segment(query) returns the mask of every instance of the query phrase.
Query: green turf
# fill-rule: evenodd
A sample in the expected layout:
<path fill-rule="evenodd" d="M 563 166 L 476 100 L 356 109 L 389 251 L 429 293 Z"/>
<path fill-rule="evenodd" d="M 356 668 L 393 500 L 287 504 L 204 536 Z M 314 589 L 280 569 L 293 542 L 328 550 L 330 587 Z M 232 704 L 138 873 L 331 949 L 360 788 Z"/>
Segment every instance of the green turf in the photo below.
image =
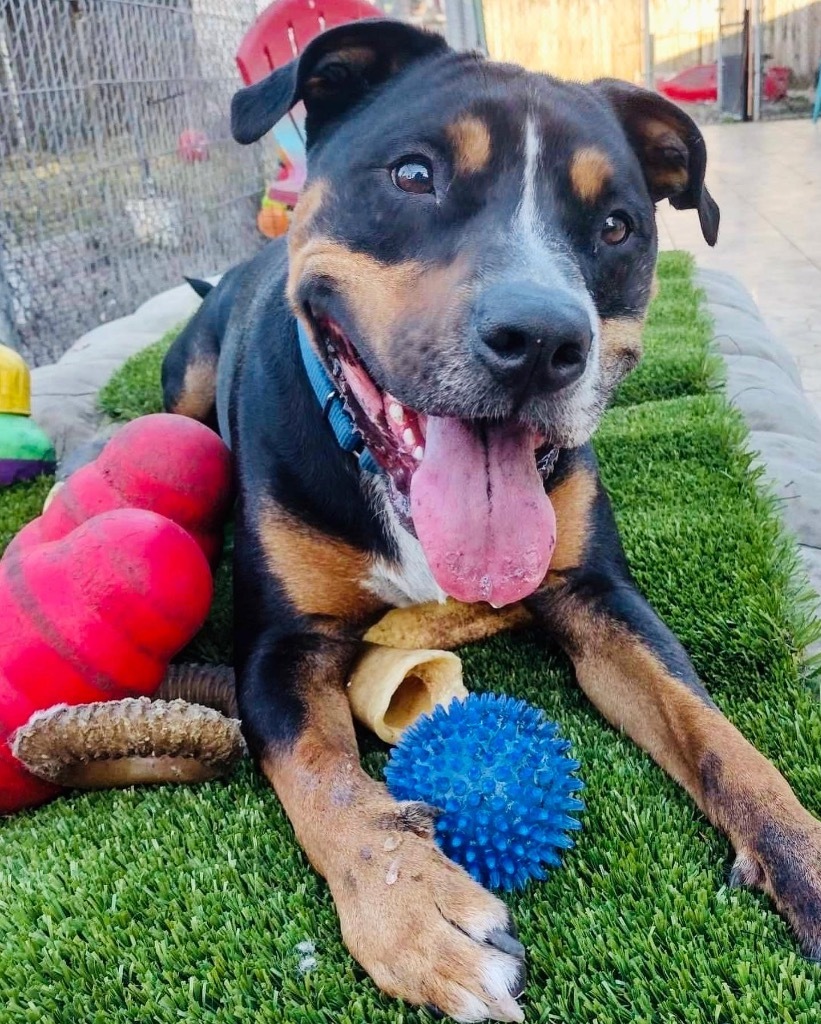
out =
<path fill-rule="evenodd" d="M 158 341 L 131 358 L 126 365 L 111 378 L 101 391 L 98 399 L 101 407 L 114 421 L 129 420 L 141 415 L 162 411 L 162 394 L 160 384 L 160 369 L 165 352 L 180 329 L 174 328 Z"/>
<path fill-rule="evenodd" d="M 0 824 L 0 1023 L 13 1022 L 287 1022 L 295 1024 L 397 1024 L 429 1018 L 380 994 L 344 952 L 325 885 L 309 869 L 272 794 L 246 766 L 227 784 L 72 796 Z M 531 960 L 525 1010 L 529 1022 L 763 1024 L 821 1021 L 821 969 L 803 962 L 786 928 L 763 896 L 726 887 L 728 845 L 649 759 L 604 725 L 572 683 L 563 660 L 547 655 L 535 635 L 499 638 L 463 651 L 468 685 L 520 695 L 540 704 L 574 742 L 587 786 L 584 831 L 562 870 L 510 900 Z M 662 290 L 649 319 L 646 364 L 625 387 L 596 437 L 604 477 L 613 495 L 631 564 L 647 595 L 681 636 L 721 706 L 784 771 L 810 809 L 821 812 L 821 714 L 797 652 L 816 631 L 790 578 L 795 559 L 751 470 L 740 422 L 711 384 L 713 367 L 705 355 L 709 327 L 699 309 L 689 259 L 677 254 L 661 260 Z M 103 398 L 109 412 L 121 415 L 158 406 L 157 353 L 148 353 L 120 373 Z M 0 531 L 9 530 L 11 516 L 35 511 L 44 487 L 17 488 L 0 500 Z M 226 590 L 201 655 L 224 656 Z M 298 945 L 307 940 L 315 945 L 316 967 L 302 973 Z M 379 771 L 385 755 L 375 750 L 365 758 L 370 770 Z"/>

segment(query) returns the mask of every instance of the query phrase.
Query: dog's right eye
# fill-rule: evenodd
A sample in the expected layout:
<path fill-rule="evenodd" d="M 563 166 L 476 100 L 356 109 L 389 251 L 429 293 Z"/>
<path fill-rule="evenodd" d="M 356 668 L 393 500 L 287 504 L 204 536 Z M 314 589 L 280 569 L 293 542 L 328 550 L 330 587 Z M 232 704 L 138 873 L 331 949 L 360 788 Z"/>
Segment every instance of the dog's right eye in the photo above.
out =
<path fill-rule="evenodd" d="M 434 192 L 433 179 L 433 170 L 431 165 L 426 159 L 419 157 L 404 158 L 391 169 L 391 178 L 396 187 L 407 193 L 416 194 L 429 194 Z"/>

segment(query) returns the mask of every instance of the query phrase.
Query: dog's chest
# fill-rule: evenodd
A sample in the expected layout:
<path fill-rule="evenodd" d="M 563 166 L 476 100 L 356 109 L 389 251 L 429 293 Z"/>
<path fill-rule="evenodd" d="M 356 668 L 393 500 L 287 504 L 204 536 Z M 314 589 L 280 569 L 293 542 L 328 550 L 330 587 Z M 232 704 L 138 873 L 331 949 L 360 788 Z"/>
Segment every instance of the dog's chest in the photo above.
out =
<path fill-rule="evenodd" d="M 390 559 L 382 557 L 373 559 L 366 585 L 369 590 L 380 598 L 393 606 L 401 607 L 433 601 L 444 602 L 447 596 L 434 579 L 418 539 L 403 529 L 383 488 L 375 487 L 371 495 L 381 521 L 393 540 L 398 556 Z"/>

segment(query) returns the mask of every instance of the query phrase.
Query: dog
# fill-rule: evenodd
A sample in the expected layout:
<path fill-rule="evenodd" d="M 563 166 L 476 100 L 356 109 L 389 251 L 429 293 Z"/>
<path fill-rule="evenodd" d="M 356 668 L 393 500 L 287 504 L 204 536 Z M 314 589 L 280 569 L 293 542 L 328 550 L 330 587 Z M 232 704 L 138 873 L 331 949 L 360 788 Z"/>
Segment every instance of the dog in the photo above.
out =
<path fill-rule="evenodd" d="M 312 40 L 299 58 L 234 96 L 232 134 L 243 145 L 259 139 L 298 102 L 306 109 L 308 176 L 288 234 L 225 276 L 169 351 L 162 373 L 166 408 L 216 425 L 234 452 L 238 490 L 234 565 L 236 666 L 239 706 L 248 746 L 276 792 L 312 865 L 331 887 L 346 947 L 385 992 L 462 1020 L 520 1020 L 525 955 L 505 905 L 442 855 L 431 837 L 435 808 L 395 802 L 361 767 L 344 683 L 365 629 L 389 608 L 445 599 L 501 607 L 522 601 L 542 631 L 565 648 L 587 697 L 673 776 L 736 848 L 733 880 L 766 890 L 810 957 L 821 957 L 821 824 L 804 809 L 778 771 L 740 735 L 713 703 L 678 641 L 640 595 L 629 572 L 589 440 L 615 388 L 641 357 L 642 324 L 653 288 L 657 246 L 655 203 L 696 211 L 706 242 L 716 243 L 720 212 L 705 186 L 706 152 L 703 137 L 689 117 L 662 97 L 613 79 L 574 84 L 450 49 L 442 38 L 402 23 L 378 20 L 337 27 Z"/>

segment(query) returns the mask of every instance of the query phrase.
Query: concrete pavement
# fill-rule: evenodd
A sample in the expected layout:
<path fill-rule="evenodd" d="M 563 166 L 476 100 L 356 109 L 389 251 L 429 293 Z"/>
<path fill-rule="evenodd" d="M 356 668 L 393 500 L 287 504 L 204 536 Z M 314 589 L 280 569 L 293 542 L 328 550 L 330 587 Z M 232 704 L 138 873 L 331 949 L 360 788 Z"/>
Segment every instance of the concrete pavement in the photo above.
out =
<path fill-rule="evenodd" d="M 701 238 L 695 213 L 674 211 L 667 203 L 659 204 L 659 231 L 661 248 L 685 249 L 692 252 L 701 267 L 728 271 L 740 279 L 752 293 L 768 327 L 798 362 L 804 388 L 817 412 L 821 415 L 821 123 L 817 126 L 806 120 L 704 126 L 703 130 L 708 148 L 707 184 L 720 206 L 722 217 L 719 241 L 713 250 Z"/>

